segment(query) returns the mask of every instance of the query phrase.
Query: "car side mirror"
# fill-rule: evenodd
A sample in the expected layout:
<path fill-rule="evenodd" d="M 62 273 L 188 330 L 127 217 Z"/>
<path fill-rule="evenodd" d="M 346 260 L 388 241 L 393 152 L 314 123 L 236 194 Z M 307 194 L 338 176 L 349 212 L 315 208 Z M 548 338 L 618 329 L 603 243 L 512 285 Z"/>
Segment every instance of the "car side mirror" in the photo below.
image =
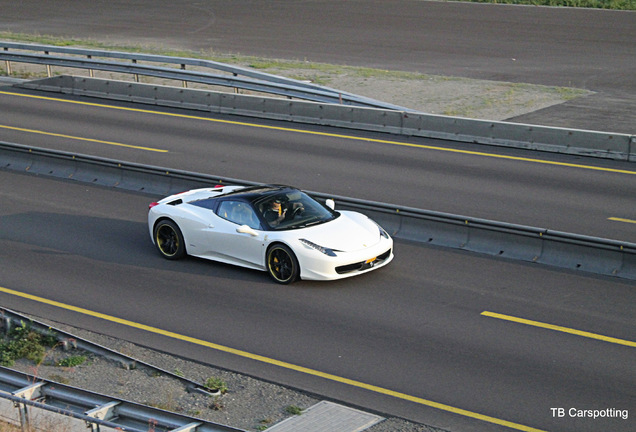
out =
<path fill-rule="evenodd" d="M 326 206 L 330 208 L 331 210 L 335 210 L 335 201 L 332 199 L 327 199 L 325 202 Z"/>
<path fill-rule="evenodd" d="M 246 234 L 248 234 L 255 237 L 256 236 L 258 236 L 258 233 L 253 229 L 247 225 L 241 225 L 240 227 L 236 229 L 236 232 Z"/>

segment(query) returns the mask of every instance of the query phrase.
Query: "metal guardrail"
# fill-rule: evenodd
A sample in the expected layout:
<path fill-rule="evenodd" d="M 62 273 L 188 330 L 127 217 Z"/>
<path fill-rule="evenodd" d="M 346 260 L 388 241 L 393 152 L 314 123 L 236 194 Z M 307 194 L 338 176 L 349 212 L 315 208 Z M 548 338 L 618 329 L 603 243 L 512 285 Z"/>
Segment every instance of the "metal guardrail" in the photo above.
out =
<path fill-rule="evenodd" d="M 46 65 L 48 77 L 52 76 L 51 66 L 88 70 L 92 78 L 95 70 L 114 72 L 133 75 L 138 83 L 140 75 L 179 81 L 183 82 L 184 88 L 190 82 L 218 86 L 228 87 L 320 102 L 406 111 L 412 110 L 350 93 L 298 80 L 290 79 L 245 68 L 207 60 L 123 52 L 7 42 L 0 41 L 0 60 L 4 60 L 8 75 L 12 74 L 11 62 Z M 186 66 L 201 68 L 225 73 L 221 74 L 204 71 L 186 70 Z M 159 66 L 166 64 L 178 65 L 179 68 Z M 153 63 L 157 65 L 141 64 L 137 62 Z"/>
<path fill-rule="evenodd" d="M 33 416 L 33 408 L 59 415 L 63 415 L 75 421 L 75 430 L 84 430 L 99 431 L 101 427 L 130 432 L 148 432 L 150 424 L 155 431 L 176 432 L 246 432 L 243 430 L 127 401 L 47 380 L 0 366 L 0 399 L 10 400 L 17 409 L 22 430 L 26 432 L 34 430 L 31 420 Z M 195 391 L 212 396 L 216 395 L 203 390 L 197 383 L 91 342 L 9 310 L 0 308 L 0 316 L 5 333 L 14 325 L 26 323 L 35 331 L 45 334 L 54 334 L 62 346 L 74 345 L 78 348 L 120 363 L 128 368 L 137 365 L 181 381 L 189 391 Z"/>
<path fill-rule="evenodd" d="M 150 371 L 154 374 L 160 374 L 171 378 L 180 382 L 189 393 L 197 393 L 209 396 L 220 396 L 220 391 L 214 392 L 207 389 L 200 383 L 193 381 L 171 372 L 123 354 L 119 352 L 89 341 L 67 332 L 5 308 L 0 307 L 0 327 L 6 334 L 13 328 L 28 322 L 28 327 L 41 334 L 51 334 L 55 336 L 58 342 L 65 350 L 70 349 L 80 349 L 94 354 L 119 364 L 123 368 L 129 370 L 143 368 Z"/>
<path fill-rule="evenodd" d="M 411 109 L 326 87 L 208 60 L 111 51 L 19 43 L 0 41 L 0 59 L 6 62 L 7 74 L 11 75 L 11 62 L 18 62 L 46 65 L 48 77 L 52 77 L 51 66 L 85 69 L 94 77 L 93 70 L 99 70 L 131 74 L 139 81 L 139 74 L 179 81 L 187 88 L 187 81 L 277 95 L 286 99 L 257 99 L 235 94 L 219 103 L 223 96 L 192 90 L 181 94 L 154 86 L 144 88 L 141 84 L 135 88 L 111 80 L 101 84 L 96 80 L 87 79 L 80 81 L 74 76 L 71 86 L 74 94 L 125 100 L 127 96 L 135 102 L 172 106 L 290 121 L 376 131 L 464 142 L 580 155 L 629 161 L 636 161 L 636 136 L 632 135 L 462 118 L 421 113 Z M 68 91 L 69 84 L 60 84 L 59 90 L 54 90 L 54 84 L 46 83 L 39 90 Z M 186 70 L 187 66 L 216 71 L 223 74 Z M 159 66 L 166 64 L 178 65 L 178 68 Z M 153 63 L 157 65 L 142 65 L 137 62 Z M 37 83 L 26 87 L 37 88 Z M 319 103 L 313 105 L 303 101 Z"/>
<path fill-rule="evenodd" d="M 558 267 L 636 280 L 636 244 L 627 242 L 580 235 L 541 228 L 505 223 L 390 204 L 366 201 L 314 192 L 308 192 L 319 199 L 335 198 L 338 208 L 361 211 L 370 216 L 379 223 L 396 238 L 427 244 L 447 247 Z M 255 185 L 259 183 L 180 170 L 176 170 L 96 157 L 0 142 L 0 168 L 80 181 L 98 185 L 119 188 L 164 196 L 193 188 L 224 184 Z"/>
<path fill-rule="evenodd" d="M 24 432 L 34 431 L 31 422 L 31 411 L 26 407 L 35 408 L 84 422 L 91 431 L 100 431 L 100 426 L 119 431 L 136 432 L 148 432 L 151 426 L 155 431 L 170 432 L 245 432 L 244 430 L 221 425 L 169 412 L 72 387 L 6 368 L 0 366 L 0 399 L 10 400 L 19 411 L 20 423 Z M 78 430 L 77 425 L 73 430 Z"/>

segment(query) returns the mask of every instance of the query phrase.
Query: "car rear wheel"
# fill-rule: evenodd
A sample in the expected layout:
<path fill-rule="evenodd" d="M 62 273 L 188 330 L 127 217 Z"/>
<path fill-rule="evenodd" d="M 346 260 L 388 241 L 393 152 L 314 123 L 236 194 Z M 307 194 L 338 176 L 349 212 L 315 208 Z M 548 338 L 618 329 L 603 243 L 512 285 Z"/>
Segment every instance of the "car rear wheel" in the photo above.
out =
<path fill-rule="evenodd" d="M 154 239 L 158 250 L 164 258 L 174 260 L 181 258 L 185 255 L 185 246 L 183 236 L 178 226 L 172 220 L 162 220 L 155 226 L 154 233 Z"/>
<path fill-rule="evenodd" d="M 273 245 L 268 251 L 267 256 L 267 269 L 269 274 L 277 283 L 288 284 L 293 282 L 298 279 L 299 273 L 299 264 L 294 254 L 289 247 L 281 244 Z"/>

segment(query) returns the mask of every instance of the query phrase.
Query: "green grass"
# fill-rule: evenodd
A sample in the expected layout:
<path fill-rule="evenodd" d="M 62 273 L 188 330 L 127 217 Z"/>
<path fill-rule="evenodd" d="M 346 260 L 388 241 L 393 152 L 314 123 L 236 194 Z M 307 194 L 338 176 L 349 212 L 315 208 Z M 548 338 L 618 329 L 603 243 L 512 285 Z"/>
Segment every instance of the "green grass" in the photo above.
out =
<path fill-rule="evenodd" d="M 508 4 L 542 6 L 565 7 L 590 8 L 620 10 L 636 10 L 636 0 L 459 0 L 457 1 L 484 3 Z"/>
<path fill-rule="evenodd" d="M 221 379 L 216 377 L 212 377 L 208 378 L 205 384 L 205 388 L 213 392 L 219 391 L 221 394 L 225 394 L 228 390 L 227 384 Z"/>
<path fill-rule="evenodd" d="M 4 340 L 0 341 L 0 365 L 11 367 L 15 361 L 21 358 L 25 358 L 32 361 L 36 364 L 40 364 L 43 360 L 48 350 L 55 346 L 57 342 L 55 335 L 51 332 L 44 334 L 38 332 L 32 329 L 30 323 L 22 322 L 20 326 L 13 327 Z"/>
<path fill-rule="evenodd" d="M 86 362 L 87 358 L 86 356 L 82 355 L 77 355 L 73 356 L 70 356 L 63 359 L 58 362 L 57 365 L 63 367 L 75 367 L 80 365 Z"/>
<path fill-rule="evenodd" d="M 291 406 L 287 406 L 285 410 L 288 414 L 297 415 L 301 415 L 303 411 L 302 408 L 299 407 L 294 405 L 289 405 Z"/>

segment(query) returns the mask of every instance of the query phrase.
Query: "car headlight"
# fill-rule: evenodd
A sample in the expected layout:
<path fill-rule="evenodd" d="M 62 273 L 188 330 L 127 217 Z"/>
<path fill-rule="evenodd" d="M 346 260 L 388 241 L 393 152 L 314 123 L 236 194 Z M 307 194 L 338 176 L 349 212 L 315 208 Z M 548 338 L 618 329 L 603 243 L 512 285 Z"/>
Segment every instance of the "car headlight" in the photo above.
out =
<path fill-rule="evenodd" d="M 332 249 L 324 247 L 305 239 L 300 239 L 299 241 L 305 245 L 318 251 L 326 255 L 335 257 L 336 255 L 335 251 Z"/>
<path fill-rule="evenodd" d="M 386 238 L 384 239 L 389 239 L 390 237 L 388 233 L 376 222 L 369 218 L 378 228 L 379 230 L 380 236 Z"/>

